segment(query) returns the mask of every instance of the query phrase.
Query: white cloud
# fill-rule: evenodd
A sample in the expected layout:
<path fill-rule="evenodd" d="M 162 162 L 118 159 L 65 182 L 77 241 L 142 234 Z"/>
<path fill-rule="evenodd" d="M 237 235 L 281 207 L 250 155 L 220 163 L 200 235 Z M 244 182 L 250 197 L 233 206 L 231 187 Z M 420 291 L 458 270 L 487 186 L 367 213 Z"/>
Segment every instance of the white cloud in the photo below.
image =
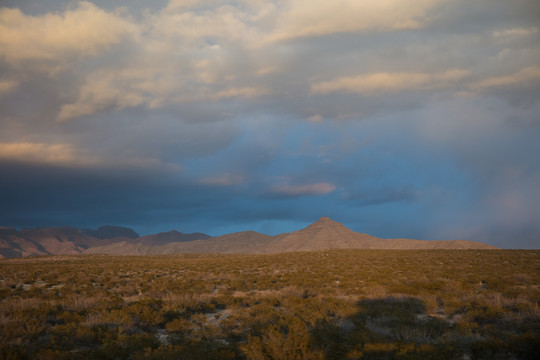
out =
<path fill-rule="evenodd" d="M 336 92 L 346 92 L 363 94 L 384 93 L 388 93 L 412 90 L 425 90 L 443 88 L 454 84 L 465 77 L 469 72 L 456 69 L 434 74 L 424 73 L 378 73 L 349 77 L 338 78 L 327 82 L 321 82 L 313 84 L 311 89 L 313 93 L 325 94 Z"/>
<path fill-rule="evenodd" d="M 280 184 L 275 186 L 272 190 L 273 193 L 292 196 L 317 195 L 322 195 L 327 194 L 335 190 L 336 186 L 330 183 L 326 183 L 317 183 L 300 185 L 296 185 Z"/>

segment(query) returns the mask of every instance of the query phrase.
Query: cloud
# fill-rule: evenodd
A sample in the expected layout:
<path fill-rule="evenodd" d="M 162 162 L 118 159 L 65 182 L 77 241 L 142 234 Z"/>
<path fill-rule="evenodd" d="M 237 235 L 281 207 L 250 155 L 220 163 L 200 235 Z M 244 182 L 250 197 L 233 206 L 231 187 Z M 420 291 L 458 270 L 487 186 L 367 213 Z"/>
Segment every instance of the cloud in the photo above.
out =
<path fill-rule="evenodd" d="M 221 187 L 228 186 L 238 185 L 244 183 L 244 178 L 242 175 L 236 174 L 227 173 L 222 175 L 211 177 L 207 177 L 200 179 L 200 183 L 204 185 Z"/>
<path fill-rule="evenodd" d="M 408 187 L 397 187 L 393 188 L 385 187 L 376 187 L 378 188 L 364 189 L 362 191 L 350 194 L 344 194 L 344 200 L 351 201 L 360 206 L 373 206 L 383 204 L 405 202 L 403 203 L 418 201 L 421 196 L 421 191 Z"/>
<path fill-rule="evenodd" d="M 357 1 L 339 0 L 330 2 L 322 0 L 311 1 L 305 0 L 292 0 L 284 4 L 276 21 L 276 27 L 269 36 L 270 41 L 277 41 L 307 36 L 317 36 L 336 33 L 351 32 L 390 31 L 423 28 L 429 21 L 428 11 L 441 1 L 435 0 L 420 0 L 412 1 L 390 0 L 368 1 Z"/>
<path fill-rule="evenodd" d="M 109 109 L 122 109 L 128 107 L 133 107 L 145 102 L 144 95 L 144 88 L 140 89 L 141 81 L 144 83 L 147 79 L 143 78 L 139 75 L 125 76 L 126 71 L 115 72 L 109 71 L 102 71 L 91 74 L 87 79 L 87 83 L 81 87 L 77 101 L 71 104 L 66 104 L 62 106 L 58 115 L 58 120 L 63 121 L 68 120 L 80 116 L 92 114 L 98 111 Z"/>
<path fill-rule="evenodd" d="M 78 149 L 70 144 L 54 144 L 22 142 L 14 142 L 10 143 L 0 143 L 0 161 L 16 162 L 54 166 L 77 168 L 119 168 L 126 169 L 130 168 L 139 169 L 151 169 L 155 170 L 160 169 L 168 171 L 179 171 L 178 165 L 170 163 L 163 163 L 160 159 L 149 157 L 141 157 L 130 154 L 119 154 L 112 156 L 105 156 L 101 157 L 94 153 Z"/>
<path fill-rule="evenodd" d="M 306 119 L 308 122 L 315 123 L 321 123 L 324 119 L 322 115 L 318 114 L 319 115 L 314 115 L 309 117 Z"/>
<path fill-rule="evenodd" d="M 73 164 L 75 159 L 73 149 L 70 145 L 64 144 L 25 143 L 0 143 L 0 159 L 5 160 L 10 160 L 41 163 L 58 164 Z"/>
<path fill-rule="evenodd" d="M 280 184 L 273 187 L 272 190 L 273 193 L 278 194 L 290 196 L 299 196 L 322 195 L 327 194 L 333 192 L 336 188 L 336 186 L 330 183 L 314 183 L 312 184 L 296 185 Z"/>
<path fill-rule="evenodd" d="M 268 93 L 268 90 L 260 88 L 254 87 L 248 87 L 238 88 L 232 87 L 234 88 L 229 88 L 219 91 L 213 94 L 208 97 L 215 99 L 223 99 L 237 97 L 248 98 L 246 99 L 258 97 L 264 95 Z"/>
<path fill-rule="evenodd" d="M 532 26 L 533 27 L 525 28 L 514 28 L 496 31 L 493 32 L 493 37 L 498 38 L 515 38 L 526 37 L 537 34 L 539 31 L 538 27 Z"/>
<path fill-rule="evenodd" d="M 257 17 L 257 9 L 247 9 L 239 2 L 236 6 L 218 2 L 218 4 L 203 6 L 199 9 L 185 7 L 169 6 L 149 17 L 147 21 L 151 29 L 149 36 L 155 39 L 162 39 L 166 42 L 174 39 L 187 46 L 210 47 L 223 42 L 247 41 L 255 33 L 251 24 Z"/>
<path fill-rule="evenodd" d="M 19 81 L 13 80 L 0 80 L 0 96 L 2 96 L 5 94 L 9 93 L 19 85 Z"/>
<path fill-rule="evenodd" d="M 186 74 L 185 81 L 180 81 L 169 78 L 167 73 L 155 68 L 138 69 L 134 68 L 115 71 L 99 71 L 88 76 L 84 85 L 80 88 L 77 100 L 75 102 L 62 105 L 58 115 L 58 121 L 65 121 L 82 116 L 110 109 L 119 110 L 143 105 L 149 108 L 159 108 L 173 104 L 204 101 L 210 100 L 215 101 L 232 98 L 240 98 L 249 99 L 259 97 L 267 94 L 268 90 L 261 87 L 228 87 L 221 89 L 217 84 L 213 88 L 206 86 L 193 86 L 189 80 L 190 75 Z"/>
<path fill-rule="evenodd" d="M 336 92 L 346 92 L 362 94 L 380 94 L 404 91 L 429 90 L 447 87 L 466 77 L 469 73 L 465 70 L 455 69 L 433 74 L 425 73 L 377 73 L 357 76 L 355 77 L 343 77 L 325 82 L 319 82 L 312 85 L 311 89 L 313 93 L 320 94 L 326 94 Z"/>
<path fill-rule="evenodd" d="M 520 70 L 512 74 L 503 76 L 497 76 L 485 79 L 471 84 L 470 87 L 472 90 L 479 91 L 502 88 L 516 85 L 523 86 L 531 83 L 535 83 L 540 81 L 540 67 L 532 66 Z"/>
<path fill-rule="evenodd" d="M 442 1 L 426 0 L 414 3 L 392 0 L 376 2 L 349 2 L 295 1 L 271 3 L 256 1 L 242 1 L 231 4 L 225 1 L 205 2 L 172 2 L 164 9 L 144 12 L 142 17 L 135 19 L 126 11 L 106 11 L 86 1 L 61 13 L 49 13 L 39 16 L 24 15 L 20 10 L 6 9 L 17 13 L 16 29 L 25 36 L 23 24 L 31 22 L 60 24 L 46 31 L 46 38 L 62 38 L 56 42 L 43 41 L 35 48 L 46 54 L 63 55 L 55 58 L 55 72 L 61 59 L 68 59 L 82 71 L 66 75 L 71 78 L 59 98 L 57 120 L 64 121 L 98 113 L 140 107 L 155 109 L 188 102 L 240 100 L 243 106 L 249 106 L 249 100 L 261 101 L 275 112 L 274 99 L 282 103 L 292 96 L 301 104 L 310 86 L 313 93 L 326 94 L 333 92 L 343 92 L 382 95 L 411 89 L 420 90 L 436 90 L 455 85 L 468 73 L 467 69 L 433 69 L 429 72 L 407 71 L 395 69 L 350 77 L 336 77 L 332 80 L 310 84 L 313 78 L 331 78 L 333 66 L 316 67 L 317 63 L 332 65 L 333 58 L 321 50 L 309 55 L 314 67 L 307 71 L 300 67 L 305 65 L 304 54 L 273 40 L 310 35 L 320 35 L 345 32 L 384 31 L 420 28 L 429 23 L 430 14 Z M 107 30 L 107 35 L 86 39 L 83 30 L 66 31 L 73 23 Z M 366 52 L 360 48 L 342 45 L 338 49 L 341 57 L 366 57 Z M 327 110 L 315 109 L 306 118 L 315 113 L 325 118 L 338 116 Z M 58 27 L 80 40 L 74 45 L 67 34 L 64 38 L 56 34 Z M 340 108 L 340 113 L 359 113 L 358 109 L 347 109 L 348 105 Z M 81 14 L 87 14 L 87 21 L 75 21 Z M 26 56 L 35 59 L 46 60 L 38 54 Z M 290 104 L 298 109 L 302 105 Z M 125 50 L 115 52 L 116 48 Z"/>
<path fill-rule="evenodd" d="M 39 16 L 24 15 L 19 9 L 0 8 L 0 53 L 7 62 L 17 67 L 20 61 L 30 60 L 53 61 L 59 63 L 63 63 L 69 59 L 77 59 L 91 55 L 96 55 L 111 48 L 111 46 L 120 42 L 122 38 L 135 31 L 135 26 L 121 16 L 116 14 L 107 12 L 88 1 L 80 1 L 76 7 L 61 13 L 50 13 Z"/>
<path fill-rule="evenodd" d="M 271 94 L 272 90 L 260 83 L 258 77 L 276 70 L 265 63 L 246 63 L 245 59 L 258 55 L 251 50 L 259 35 L 250 20 L 252 15 L 245 8 L 226 5 L 197 9 L 197 2 L 179 5 L 172 2 L 169 7 L 153 13 L 148 12 L 139 24 L 132 24 L 133 35 L 127 51 L 132 55 L 128 57 L 112 55 L 107 65 L 86 73 L 75 91 L 77 97 L 65 96 L 58 115 L 58 120 L 63 121 L 108 110 L 119 110 L 141 106 L 154 109 L 176 104 L 203 101 L 220 101 L 233 98 L 252 99 Z"/>

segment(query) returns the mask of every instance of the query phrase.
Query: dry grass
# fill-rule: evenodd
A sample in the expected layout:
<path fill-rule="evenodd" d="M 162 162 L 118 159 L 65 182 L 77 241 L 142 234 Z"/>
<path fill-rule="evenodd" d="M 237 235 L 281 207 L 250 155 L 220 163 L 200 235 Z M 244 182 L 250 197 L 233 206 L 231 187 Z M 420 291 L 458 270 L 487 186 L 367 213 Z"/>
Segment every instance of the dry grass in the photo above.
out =
<path fill-rule="evenodd" d="M 320 252 L 267 255 L 190 255 L 135 257 L 89 256 L 56 256 L 0 261 L 0 358 L 185 358 L 209 359 L 364 358 L 442 359 L 455 358 L 533 358 L 540 350 L 540 251 L 413 251 L 335 250 Z"/>

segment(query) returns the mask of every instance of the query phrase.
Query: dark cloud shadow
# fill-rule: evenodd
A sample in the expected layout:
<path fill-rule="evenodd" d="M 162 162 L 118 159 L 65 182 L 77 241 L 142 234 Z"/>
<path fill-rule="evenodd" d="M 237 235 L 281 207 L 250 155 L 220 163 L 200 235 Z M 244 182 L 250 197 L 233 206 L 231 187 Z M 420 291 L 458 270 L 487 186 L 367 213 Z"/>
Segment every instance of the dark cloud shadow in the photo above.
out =
<path fill-rule="evenodd" d="M 461 349 L 455 349 L 448 345 L 437 343 L 451 325 L 437 318 L 426 315 L 426 308 L 424 303 L 419 299 L 412 297 L 389 297 L 362 300 L 357 305 L 359 310 L 354 315 L 334 321 L 324 320 L 318 323 L 311 333 L 313 348 L 323 352 L 325 359 L 393 359 L 397 358 L 416 359 L 444 359 L 459 358 Z"/>
<path fill-rule="evenodd" d="M 537 358 L 538 344 L 537 338 L 527 333 L 525 321 L 517 319 L 504 319 L 486 309 L 480 311 L 474 319 L 476 330 L 472 331 L 466 320 L 463 325 L 458 321 L 453 320 L 442 314 L 432 316 L 427 313 L 426 304 L 420 298 L 405 296 L 389 296 L 362 300 L 357 304 L 358 312 L 346 318 L 336 318 L 328 317 L 316 325 L 310 333 L 311 349 L 316 355 L 322 353 L 322 358 L 327 360 L 336 359 L 444 359 L 533 359 Z M 505 336 L 509 329 L 521 329 L 514 332 L 512 336 Z M 474 305 L 469 310 L 475 312 Z"/>

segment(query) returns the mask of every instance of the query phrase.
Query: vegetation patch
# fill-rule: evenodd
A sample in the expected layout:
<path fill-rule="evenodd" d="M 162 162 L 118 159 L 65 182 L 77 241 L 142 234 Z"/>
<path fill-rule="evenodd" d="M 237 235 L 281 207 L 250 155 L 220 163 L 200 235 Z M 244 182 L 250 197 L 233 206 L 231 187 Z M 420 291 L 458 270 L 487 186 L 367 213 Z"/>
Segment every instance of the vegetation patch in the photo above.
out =
<path fill-rule="evenodd" d="M 42 257 L 0 260 L 0 359 L 363 359 L 536 359 L 540 349 L 540 251 L 510 250 L 393 250 L 329 250 L 325 251 L 268 255 L 183 255 L 124 257 L 95 255 Z"/>

